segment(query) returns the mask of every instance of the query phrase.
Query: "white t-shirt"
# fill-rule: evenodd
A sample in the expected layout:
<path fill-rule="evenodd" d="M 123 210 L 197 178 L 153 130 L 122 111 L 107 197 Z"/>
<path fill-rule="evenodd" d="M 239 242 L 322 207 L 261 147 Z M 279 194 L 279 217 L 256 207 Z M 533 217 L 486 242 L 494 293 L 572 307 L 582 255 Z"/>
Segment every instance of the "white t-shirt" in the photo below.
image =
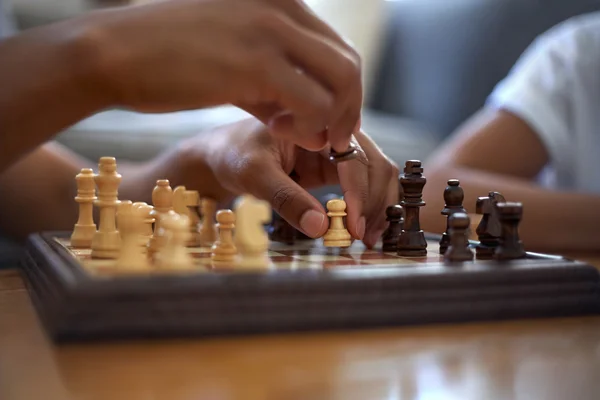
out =
<path fill-rule="evenodd" d="M 549 167 L 554 175 L 554 184 L 558 189 L 585 192 L 600 193 L 600 11 L 572 18 L 552 28 L 536 39 L 523 54 L 506 78 L 498 84 L 488 99 L 487 106 L 505 109 L 526 121 L 537 133 L 549 152 L 551 159 Z"/>

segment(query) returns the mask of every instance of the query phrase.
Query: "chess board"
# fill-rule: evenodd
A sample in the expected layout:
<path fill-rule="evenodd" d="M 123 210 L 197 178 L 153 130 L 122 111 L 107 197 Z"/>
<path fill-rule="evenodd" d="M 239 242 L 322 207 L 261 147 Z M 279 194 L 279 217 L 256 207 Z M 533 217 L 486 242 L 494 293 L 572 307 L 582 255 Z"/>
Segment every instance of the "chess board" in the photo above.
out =
<path fill-rule="evenodd" d="M 290 245 L 271 241 L 269 253 L 273 266 L 265 270 L 238 269 L 233 265 L 211 263 L 210 248 L 188 248 L 195 262 L 187 268 L 175 270 L 155 267 L 142 271 L 125 271 L 114 268 L 114 261 L 92 259 L 89 251 L 70 248 L 67 232 L 49 232 L 30 236 L 23 266 L 35 307 L 50 336 L 57 341 L 142 337 L 223 335 L 312 330 L 348 329 L 390 326 L 589 314 L 598 312 L 600 303 L 598 294 L 599 272 L 592 266 L 551 255 L 528 253 L 526 258 L 512 261 L 478 260 L 462 263 L 446 263 L 438 251 L 438 237 L 427 234 L 428 250 L 427 256 L 414 258 L 400 257 L 396 253 L 366 248 L 357 241 L 349 249 L 325 248 L 320 240 L 303 240 Z"/>

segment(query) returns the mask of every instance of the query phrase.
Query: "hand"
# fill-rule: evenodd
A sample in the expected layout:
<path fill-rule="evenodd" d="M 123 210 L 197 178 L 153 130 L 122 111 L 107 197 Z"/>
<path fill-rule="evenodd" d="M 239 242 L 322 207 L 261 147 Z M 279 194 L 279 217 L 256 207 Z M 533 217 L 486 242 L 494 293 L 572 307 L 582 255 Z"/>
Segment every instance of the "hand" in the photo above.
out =
<path fill-rule="evenodd" d="M 90 15 L 92 44 L 101 49 L 99 59 L 105 69 L 102 74 L 119 106 L 145 112 L 165 112 L 232 104 L 244 109 L 271 127 L 271 132 L 280 137 L 286 137 L 304 148 L 319 150 L 330 144 L 335 150 L 344 151 L 359 120 L 362 101 L 361 66 L 357 53 L 323 22 L 317 18 L 301 0 L 180 0 L 151 3 L 144 5 L 96 12 Z"/>
<path fill-rule="evenodd" d="M 185 160 L 202 160 L 209 166 L 217 182 L 225 189 L 235 195 L 250 194 L 269 202 L 276 211 L 292 225 L 312 238 L 323 236 L 328 228 L 328 218 L 320 202 L 308 193 L 307 189 L 340 183 L 347 206 L 347 228 L 353 237 L 362 241 L 369 247 L 374 245 L 386 227 L 385 210 L 387 206 L 398 202 L 398 167 L 388 159 L 365 133 L 359 132 L 354 136 L 359 152 L 359 158 L 335 165 L 328 160 L 327 149 L 320 152 L 310 152 L 292 144 L 288 141 L 273 137 L 261 122 L 251 119 L 221 128 L 216 132 L 191 139 L 181 147 L 186 149 Z M 294 178 L 289 176 L 294 170 Z"/>

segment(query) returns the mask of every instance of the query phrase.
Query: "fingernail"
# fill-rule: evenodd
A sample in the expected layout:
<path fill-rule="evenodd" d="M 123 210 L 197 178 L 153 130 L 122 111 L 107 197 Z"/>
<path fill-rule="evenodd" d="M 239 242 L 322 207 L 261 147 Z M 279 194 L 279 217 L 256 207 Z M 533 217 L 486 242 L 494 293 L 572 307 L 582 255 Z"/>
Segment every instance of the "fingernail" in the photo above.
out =
<path fill-rule="evenodd" d="M 366 225 L 365 218 L 363 215 L 359 220 L 357 226 L 357 233 L 359 237 L 360 240 L 362 240 L 364 236 L 365 232 L 365 227 Z"/>
<path fill-rule="evenodd" d="M 369 232 L 371 233 L 362 241 L 369 247 L 372 247 L 376 245 L 377 242 L 383 233 L 383 231 L 377 231 L 373 232 Z"/>
<path fill-rule="evenodd" d="M 300 226 L 304 233 L 309 236 L 314 238 L 318 237 L 323 230 L 323 225 L 325 220 L 325 216 L 324 214 L 314 210 L 307 210 L 302 216 L 300 220 Z"/>

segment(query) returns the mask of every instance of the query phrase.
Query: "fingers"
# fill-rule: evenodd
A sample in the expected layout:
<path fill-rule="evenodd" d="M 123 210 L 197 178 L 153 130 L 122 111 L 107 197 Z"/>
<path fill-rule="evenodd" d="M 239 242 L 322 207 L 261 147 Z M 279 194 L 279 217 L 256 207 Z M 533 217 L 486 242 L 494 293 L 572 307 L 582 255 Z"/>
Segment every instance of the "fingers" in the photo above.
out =
<path fill-rule="evenodd" d="M 250 173 L 245 180 L 245 193 L 249 193 L 258 198 L 269 202 L 274 210 L 297 229 L 303 232 L 309 237 L 316 238 L 323 236 L 327 230 L 329 225 L 328 218 L 325 211 L 320 203 L 286 174 L 279 165 L 275 165 L 265 161 L 259 166 L 257 162 L 247 168 Z"/>
<path fill-rule="evenodd" d="M 366 229 L 367 219 L 365 212 L 371 189 L 369 179 L 369 161 L 364 151 L 358 143 L 356 143 L 359 155 L 356 159 L 344 162 L 337 165 L 340 184 L 347 207 L 347 229 L 353 237 L 359 240 L 363 240 Z"/>
<path fill-rule="evenodd" d="M 294 130 L 305 135 L 313 135 L 323 130 L 322 128 L 317 131 L 302 131 L 303 127 L 298 125 L 299 118 L 307 118 L 328 127 L 329 142 L 334 150 L 343 151 L 347 149 L 352 131 L 360 117 L 360 112 L 362 104 L 362 89 L 360 61 L 355 54 L 335 41 L 322 36 L 293 22 L 285 17 L 269 19 L 265 24 L 266 28 L 280 44 L 291 60 L 301 68 L 304 73 L 313 77 L 332 92 L 333 98 L 329 108 L 323 108 L 316 114 L 304 113 L 294 113 Z M 318 115 L 326 115 L 327 119 L 321 122 Z M 313 125 L 309 125 L 313 129 L 318 129 Z"/>
<path fill-rule="evenodd" d="M 324 129 L 325 123 L 314 123 L 312 120 L 294 116 L 288 113 L 277 116 L 268 122 L 270 132 L 282 139 L 287 140 L 304 149 L 311 151 L 317 151 L 321 150 L 327 146 L 327 133 Z"/>
<path fill-rule="evenodd" d="M 399 169 L 377 146 L 372 139 L 362 132 L 359 132 L 356 136 L 366 154 L 369 159 L 369 188 L 370 192 L 363 211 L 366 217 L 367 224 L 365 236 L 363 240 L 364 244 L 368 247 L 373 247 L 380 238 L 387 225 L 385 210 L 388 206 L 398 203 L 398 181 Z"/>

